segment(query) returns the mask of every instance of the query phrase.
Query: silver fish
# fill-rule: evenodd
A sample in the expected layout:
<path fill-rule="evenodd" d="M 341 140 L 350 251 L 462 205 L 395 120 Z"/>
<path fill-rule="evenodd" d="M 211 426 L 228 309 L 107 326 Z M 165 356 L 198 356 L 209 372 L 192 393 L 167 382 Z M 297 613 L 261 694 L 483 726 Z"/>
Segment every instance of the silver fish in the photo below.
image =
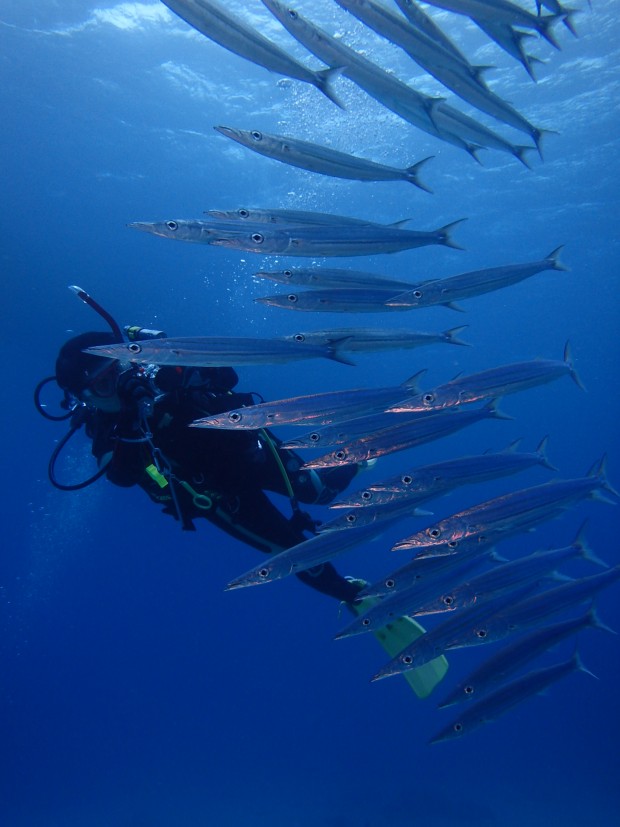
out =
<path fill-rule="evenodd" d="M 339 350 L 359 352 L 378 352 L 386 350 L 403 349 L 408 349 L 437 344 L 449 344 L 463 346 L 470 346 L 457 337 L 459 333 L 468 327 L 465 325 L 445 330 L 439 333 L 429 333 L 397 328 L 390 329 L 376 328 L 338 328 L 299 332 L 282 338 L 288 341 L 326 345 L 335 340 L 341 342 Z"/>
<path fill-rule="evenodd" d="M 270 556 L 268 560 L 230 582 L 225 589 L 229 590 L 267 583 L 282 579 L 290 575 L 312 568 L 330 560 L 362 543 L 378 537 L 386 528 L 389 521 L 383 521 L 342 533 L 336 531 L 319 534 L 282 552 Z"/>
<path fill-rule="evenodd" d="M 394 297 L 394 289 L 378 288 L 353 288 L 330 288 L 292 292 L 256 298 L 255 302 L 269 306 L 303 312 L 374 313 L 396 311 L 406 311 L 411 308 L 389 306 L 387 302 Z"/>
<path fill-rule="evenodd" d="M 438 411 L 483 400 L 491 397 L 496 398 L 550 382 L 569 375 L 577 385 L 583 387 L 574 368 L 570 346 L 567 341 L 564 351 L 564 361 L 538 359 L 504 365 L 458 378 L 392 406 L 389 410 L 393 412 L 407 412 Z"/>
<path fill-rule="evenodd" d="M 597 496 L 601 499 L 600 490 L 607 491 L 615 497 L 619 496 L 609 484 L 605 470 L 605 456 L 593 466 L 585 477 L 550 482 L 505 494 L 454 514 L 397 543 L 393 549 L 415 549 L 421 554 L 449 554 L 455 552 L 463 539 L 485 532 L 495 527 L 501 529 L 521 520 L 547 520 L 583 499 Z"/>
<path fill-rule="evenodd" d="M 357 527 L 388 520 L 393 523 L 399 520 L 407 518 L 417 518 L 431 514 L 431 512 L 417 508 L 417 504 L 398 502 L 361 510 L 357 509 L 341 513 L 333 519 L 320 524 L 317 529 L 318 534 L 330 531 L 340 531 L 353 529 Z"/>
<path fill-rule="evenodd" d="M 382 412 L 366 414 L 359 417 L 351 418 L 318 428 L 304 434 L 300 437 L 286 440 L 282 445 L 283 449 L 300 450 L 311 448 L 323 448 L 346 444 L 355 439 L 382 429 L 411 421 L 425 415 L 411 414 L 395 414 Z"/>
<path fill-rule="evenodd" d="M 409 389 L 417 387 L 419 372 L 399 385 L 379 388 L 361 388 L 312 394 L 265 402 L 225 412 L 221 414 L 200 419 L 193 423 L 194 427 L 218 427 L 235 430 L 240 429 L 252 430 L 279 425 L 301 425 L 311 422 L 326 424 L 342 421 L 374 412 L 381 412 L 392 400 L 397 399 L 403 394 L 407 395 Z"/>
<path fill-rule="evenodd" d="M 413 26 L 424 34 L 443 49 L 465 65 L 469 65 L 467 58 L 463 54 L 454 43 L 434 21 L 432 16 L 428 15 L 415 0 L 395 0 L 396 4 L 404 15 Z"/>
<path fill-rule="evenodd" d="M 162 338 L 98 346 L 87 348 L 84 352 L 140 364 L 172 365 L 205 367 L 214 366 L 232 366 L 282 363 L 304 359 L 325 358 L 349 364 L 353 364 L 340 355 L 335 346 L 322 347 L 308 344 L 301 347 L 281 339 L 265 339 L 246 337 L 190 337 L 188 338 Z"/>
<path fill-rule="evenodd" d="M 432 158 L 424 159 L 409 167 L 402 169 L 385 165 L 314 143 L 287 136 L 272 135 L 256 130 L 248 131 L 230 127 L 218 126 L 214 129 L 221 134 L 258 153 L 287 164 L 313 172 L 334 177 L 363 181 L 403 181 L 408 182 L 427 192 L 432 191 L 419 180 L 418 174 L 422 166 Z"/>
<path fill-rule="evenodd" d="M 443 67 L 457 67 L 480 82 L 482 72 L 489 67 L 481 66 L 472 66 L 461 53 L 445 45 L 427 32 L 423 31 L 419 26 L 394 13 L 390 9 L 371 0 L 335 0 L 340 6 L 354 15 L 362 22 L 376 32 L 404 50 L 414 61 L 441 82 L 441 77 L 433 73 Z"/>
<path fill-rule="evenodd" d="M 453 721 L 430 740 L 430 744 L 458 738 L 489 722 L 496 720 L 499 716 L 531 696 L 540 693 L 554 683 L 575 671 L 581 671 L 596 677 L 584 667 L 577 653 L 570 660 L 553 666 L 542 668 L 519 678 L 498 690 L 473 706 L 465 710 L 463 714 Z"/>
<path fill-rule="evenodd" d="M 405 305 L 418 308 L 436 305 L 450 305 L 455 301 L 481 295 L 515 284 L 536 274 L 548 270 L 563 271 L 568 270 L 558 259 L 562 246 L 553 250 L 544 260 L 520 264 L 497 267 L 468 272 L 433 281 L 426 281 L 422 284 L 417 284 L 408 291 L 391 299 L 387 304 L 395 306 Z"/>
<path fill-rule="evenodd" d="M 342 73 L 377 101 L 411 124 L 434 136 L 467 150 L 473 157 L 480 144 L 472 145 L 447 129 L 440 130 L 435 122 L 435 113 L 442 99 L 424 95 L 405 84 L 301 16 L 297 11 L 288 8 L 278 0 L 261 0 L 264 4 L 295 38 L 324 62 L 333 67 L 341 67 Z"/>
<path fill-rule="evenodd" d="M 568 547 L 535 552 L 524 557 L 509 561 L 466 582 L 460 583 L 443 593 L 437 595 L 427 603 L 417 603 L 415 611 L 407 612 L 412 616 L 418 616 L 455 611 L 472 605 L 480 599 L 491 593 L 512 588 L 522 582 L 550 576 L 559 579 L 556 570 L 563 562 L 578 557 L 605 566 L 591 551 L 580 537 Z"/>
<path fill-rule="evenodd" d="M 320 457 L 304 463 L 304 468 L 318 468 L 335 467 L 364 461 L 417 446 L 453 433 L 467 426 L 488 418 L 501 419 L 506 418 L 492 403 L 480 409 L 441 413 L 413 419 L 393 426 L 387 427 L 354 440 Z"/>
<path fill-rule="evenodd" d="M 461 249 L 451 238 L 451 229 L 466 219 L 460 219 L 431 231 L 416 231 L 376 224 L 337 224 L 317 226 L 283 225 L 277 229 L 252 228 L 244 232 L 238 229 L 223 228 L 220 232 L 211 233 L 208 243 L 232 249 L 269 255 L 283 255 L 300 257 L 344 257 L 393 253 L 431 245 L 438 245 Z"/>
<path fill-rule="evenodd" d="M 226 49 L 256 64 L 276 73 L 311 84 L 337 105 L 342 107 L 330 87 L 330 82 L 338 72 L 332 68 L 316 71 L 308 69 L 258 32 L 255 28 L 248 26 L 240 19 L 232 15 L 211 0 L 161 0 L 168 8 L 201 33 Z"/>
<path fill-rule="evenodd" d="M 460 648 L 494 642 L 514 633 L 531 627 L 562 611 L 573 608 L 591 599 L 601 591 L 620 579 L 620 564 L 602 572 L 565 583 L 552 589 L 524 598 L 516 602 L 508 601 L 504 607 L 500 607 L 491 614 L 479 620 L 464 636 L 454 640 L 451 648 Z"/>
<path fill-rule="evenodd" d="M 419 605 L 438 594 L 445 588 L 451 586 L 463 576 L 481 564 L 481 558 L 473 556 L 464 560 L 457 566 L 431 567 L 427 565 L 426 568 L 419 567 L 418 578 L 409 588 L 400 590 L 380 599 L 373 597 L 361 598 L 369 607 L 336 635 L 334 639 L 340 639 L 369 631 L 373 632 L 400 617 L 407 616 L 411 605 Z"/>
<path fill-rule="evenodd" d="M 559 47 L 550 29 L 554 23 L 561 19 L 561 15 L 538 16 L 507 0 L 428 0 L 431 5 L 469 17 L 475 20 L 481 19 L 495 21 L 514 26 L 535 30 L 557 49 Z"/>
<path fill-rule="evenodd" d="M 528 526 L 524 524 L 510 526 L 501 531 L 496 529 L 487 532 L 476 537 L 466 538 L 459 544 L 458 554 L 454 557 L 446 555 L 440 555 L 433 557 L 422 557 L 416 556 L 402 566 L 386 575 L 360 592 L 360 597 L 367 596 L 388 596 L 401 590 L 408 589 L 420 579 L 420 573 L 426 573 L 426 565 L 432 563 L 440 568 L 444 566 L 448 568 L 454 565 L 459 565 L 460 561 L 472 557 L 483 559 L 485 555 L 491 555 L 493 560 L 505 562 L 505 558 L 498 557 L 493 550 L 496 545 L 520 533 L 528 531 Z"/>
<path fill-rule="evenodd" d="M 508 635 L 528 628 L 563 610 L 576 607 L 620 578 L 620 565 L 601 573 L 566 583 L 555 588 L 527 596 L 528 586 L 459 611 L 404 649 L 378 672 L 373 680 L 391 676 L 416 667 L 439 655 L 454 649 L 488 644 L 502 639 Z"/>
<path fill-rule="evenodd" d="M 501 683 L 524 665 L 565 639 L 574 635 L 587 628 L 595 628 L 602 629 L 614 634 L 613 630 L 601 622 L 595 610 L 591 609 L 587 614 L 538 629 L 510 645 L 503 647 L 497 654 L 485 661 L 454 688 L 438 706 L 442 708 L 483 695 L 495 684 Z"/>
<path fill-rule="evenodd" d="M 382 504 L 403 498 L 414 498 L 422 496 L 438 496 L 459 486 L 481 482 L 516 473 L 537 465 L 554 470 L 558 470 L 548 462 L 546 448 L 548 437 L 544 437 L 534 452 L 522 453 L 517 450 L 520 440 L 515 441 L 503 451 L 463 457 L 417 468 L 372 484 L 366 488 L 348 495 L 343 499 L 331 504 L 329 508 L 358 507 Z"/>
<path fill-rule="evenodd" d="M 242 228 L 237 220 L 225 222 L 211 218 L 209 219 L 172 219 L 154 222 L 133 222 L 127 225 L 129 228 L 153 234 L 157 236 L 182 241 L 194 243 L 211 244 L 214 239 L 226 232 L 233 235 L 236 233 L 245 235 L 246 232 L 254 230 L 260 232 L 263 228 L 263 224 L 245 224 Z"/>
<path fill-rule="evenodd" d="M 528 586 L 516 591 L 502 594 L 498 597 L 457 612 L 403 650 L 377 673 L 373 680 L 378 680 L 405 672 L 423 664 L 448 651 L 492 643 L 535 625 L 559 612 L 577 607 L 620 578 L 620 565 L 602 572 L 527 596 Z"/>
<path fill-rule="evenodd" d="M 235 222 L 250 224 L 321 225 L 344 224 L 367 225 L 376 223 L 363 219 L 335 214 L 301 210 L 278 208 L 265 209 L 241 207 L 235 210 L 209 210 L 204 213 L 216 221 Z M 404 219 L 384 225 L 379 224 L 379 226 L 400 227 L 406 224 L 411 219 Z M 223 225 L 217 223 L 215 227 Z"/>
<path fill-rule="evenodd" d="M 505 101 L 488 89 L 481 79 L 481 71 L 470 71 L 468 67 L 441 48 L 415 28 L 388 9 L 370 0 L 336 0 L 338 4 L 350 12 L 375 31 L 403 49 L 411 58 L 440 82 L 474 107 L 511 126 L 531 136 L 538 146 L 543 131 L 535 127 L 522 115 Z"/>
<path fill-rule="evenodd" d="M 478 628 L 485 623 L 510 601 L 519 602 L 536 587 L 532 584 L 528 584 L 513 591 L 476 604 L 451 615 L 439 625 L 427 632 L 401 651 L 370 679 L 374 681 L 402 673 L 417 667 L 452 649 L 468 645 L 472 635 L 472 630 Z"/>
<path fill-rule="evenodd" d="M 401 290 L 406 291 L 413 287 L 412 283 L 401 279 L 394 279 L 369 272 L 337 268 L 290 268 L 279 271 L 260 271 L 254 274 L 255 277 L 269 280 L 279 283 L 323 289 L 360 289 L 365 288 L 394 290 L 394 295 Z"/>

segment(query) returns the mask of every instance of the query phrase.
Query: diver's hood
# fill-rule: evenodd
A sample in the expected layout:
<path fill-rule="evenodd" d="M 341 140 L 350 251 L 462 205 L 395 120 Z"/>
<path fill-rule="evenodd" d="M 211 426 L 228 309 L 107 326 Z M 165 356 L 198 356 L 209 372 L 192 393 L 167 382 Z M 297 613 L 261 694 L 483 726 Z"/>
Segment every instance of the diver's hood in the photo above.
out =
<path fill-rule="evenodd" d="M 76 396 L 90 384 L 90 376 L 105 363 L 110 361 L 104 357 L 100 357 L 82 352 L 84 348 L 100 345 L 105 345 L 118 342 L 118 337 L 110 332 L 86 332 L 70 339 L 62 347 L 57 357 L 55 373 L 58 386 Z"/>

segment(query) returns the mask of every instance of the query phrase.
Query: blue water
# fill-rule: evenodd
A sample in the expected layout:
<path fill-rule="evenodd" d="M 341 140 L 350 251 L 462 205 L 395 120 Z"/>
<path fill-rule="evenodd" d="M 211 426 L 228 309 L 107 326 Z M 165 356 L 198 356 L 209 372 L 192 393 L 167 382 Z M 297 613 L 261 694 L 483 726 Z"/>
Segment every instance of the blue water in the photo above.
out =
<path fill-rule="evenodd" d="M 567 379 L 504 400 L 500 405 L 514 420 L 487 422 L 416 451 L 383 459 L 372 473 L 378 478 L 418 464 L 506 445 L 519 436 L 529 450 L 548 432 L 550 458 L 565 476 L 579 476 L 606 451 L 611 481 L 620 486 L 618 343 L 618 56 L 614 3 L 599 0 L 577 17 L 578 40 L 559 25 L 560 52 L 535 40 L 530 50 L 546 60 L 538 85 L 461 18 L 438 17 L 476 63 L 495 63 L 494 87 L 535 123 L 559 133 L 545 137 L 545 161 L 529 171 L 508 155 L 488 150 L 480 167 L 465 154 L 403 123 L 343 80 L 338 87 L 348 107 L 343 114 L 313 89 L 277 78 L 199 37 L 158 3 L 4 0 L 0 6 L 3 365 L 3 537 L 0 561 L 1 652 L 0 823 L 9 827 L 232 827 L 343 827 L 612 825 L 620 822 L 618 771 L 620 651 L 618 639 L 597 630 L 583 633 L 579 653 L 599 680 L 577 673 L 458 743 L 426 746 L 452 713 L 434 708 L 444 689 L 420 702 L 401 679 L 368 683 L 387 658 L 373 639 L 331 640 L 345 620 L 334 602 L 291 579 L 264 587 L 224 593 L 224 584 L 259 561 L 259 554 L 205 524 L 185 534 L 137 490 L 120 490 L 102 481 L 76 494 L 54 491 L 46 479 L 47 459 L 66 426 L 41 420 L 31 402 L 36 381 L 53 372 L 56 350 L 71 334 L 103 325 L 66 287 L 77 282 L 122 322 L 163 328 L 171 335 L 238 334 L 265 336 L 350 323 L 439 330 L 466 323 L 470 349 L 445 347 L 359 356 L 357 368 L 318 362 L 240 370 L 240 388 L 260 390 L 266 398 L 370 384 L 396 384 L 426 366 L 428 387 L 458 374 L 533 356 L 560 358 L 567 337 L 587 394 Z M 274 268 L 274 259 L 159 239 L 125 229 L 129 221 L 200 216 L 201 211 L 243 206 L 317 209 L 388 222 L 411 216 L 414 228 L 431 229 L 467 216 L 454 235 L 465 251 L 430 248 L 388 256 L 331 262 L 416 279 L 543 257 L 560 244 L 570 272 L 545 273 L 506 290 L 464 302 L 466 315 L 443 308 L 385 316 L 300 315 L 255 304 L 252 298 L 279 291 L 252 280 L 253 271 Z M 422 175 L 435 192 L 432 197 L 404 183 L 367 184 L 327 179 L 253 155 L 212 131 L 219 124 L 294 135 L 403 167 L 435 154 Z M 591 500 L 504 549 L 518 553 L 570 542 L 585 517 L 591 547 L 611 564 L 619 563 L 618 509 Z M 426 92 L 440 89 L 387 44 L 370 35 L 327 0 L 299 0 L 299 9 Z M 517 478 L 460 491 L 431 505 L 439 517 L 500 492 L 546 480 L 549 473 L 537 468 Z M 397 565 L 386 541 L 348 553 L 337 565 L 342 572 L 373 578 Z M 229 3 L 302 59 L 305 53 L 272 21 L 258 0 Z M 65 473 L 80 480 L 94 471 L 83 435 L 66 451 Z M 620 631 L 617 584 L 597 601 L 601 618 Z M 445 688 L 481 659 L 479 652 L 454 652 Z M 568 642 L 547 658 L 549 664 L 572 653 Z"/>

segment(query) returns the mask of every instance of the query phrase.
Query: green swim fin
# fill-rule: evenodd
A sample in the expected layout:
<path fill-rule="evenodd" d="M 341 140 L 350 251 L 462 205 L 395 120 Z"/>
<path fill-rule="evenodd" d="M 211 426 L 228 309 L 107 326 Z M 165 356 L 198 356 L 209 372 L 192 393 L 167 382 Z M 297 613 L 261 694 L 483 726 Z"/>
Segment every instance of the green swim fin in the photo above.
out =
<path fill-rule="evenodd" d="M 393 657 L 418 638 L 425 632 L 424 627 L 410 617 L 401 617 L 375 632 L 374 635 L 388 654 Z M 447 659 L 442 655 L 422 666 L 403 673 L 404 678 L 418 697 L 425 698 L 429 696 L 438 683 L 442 680 L 446 673 L 449 665 Z M 364 613 L 380 600 L 377 598 L 372 597 L 361 600 L 358 604 L 345 604 L 354 614 L 359 615 Z M 354 582 L 366 585 L 365 581 L 347 577 Z"/>

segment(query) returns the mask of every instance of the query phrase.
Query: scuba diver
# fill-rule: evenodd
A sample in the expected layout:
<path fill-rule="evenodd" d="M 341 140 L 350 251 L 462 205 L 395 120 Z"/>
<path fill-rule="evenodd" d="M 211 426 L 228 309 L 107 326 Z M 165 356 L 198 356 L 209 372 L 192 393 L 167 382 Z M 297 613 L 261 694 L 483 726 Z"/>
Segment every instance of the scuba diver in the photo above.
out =
<path fill-rule="evenodd" d="M 37 410 L 50 420 L 70 419 L 70 429 L 54 450 L 48 466 L 49 479 L 58 489 L 71 491 L 86 487 L 104 475 L 110 482 L 123 487 L 138 485 L 186 530 L 195 530 L 194 519 L 205 518 L 227 533 L 265 553 L 277 553 L 307 540 L 316 530 L 316 523 L 298 503 L 325 505 L 346 488 L 366 463 L 316 471 L 302 468 L 303 460 L 293 451 L 281 448 L 280 440 L 264 429 L 256 431 L 189 428 L 194 420 L 255 403 L 257 394 L 237 391 L 238 375 L 232 367 L 180 367 L 132 364 L 83 352 L 85 348 L 118 342 L 165 336 L 164 332 L 126 326 L 124 334 L 111 316 L 80 287 L 71 288 L 109 324 L 111 332 L 87 332 L 71 338 L 59 349 L 54 376 L 41 380 L 34 393 Z M 367 610 L 366 601 L 355 601 L 366 581 L 341 576 L 330 562 L 296 574 L 303 583 L 346 604 L 355 613 Z M 98 463 L 98 471 L 85 481 L 65 485 L 56 478 L 55 463 L 70 438 L 82 427 L 92 443 L 92 452 Z M 375 635 L 390 654 L 396 653 L 424 630 L 411 618 L 403 618 Z M 41 388 L 54 380 L 64 393 L 62 415 L 51 415 L 40 402 Z M 426 677 L 408 673 L 408 681 L 418 695 L 427 695 L 446 669 L 433 666 Z M 288 519 L 273 503 L 266 491 L 289 497 L 293 515 Z"/>

